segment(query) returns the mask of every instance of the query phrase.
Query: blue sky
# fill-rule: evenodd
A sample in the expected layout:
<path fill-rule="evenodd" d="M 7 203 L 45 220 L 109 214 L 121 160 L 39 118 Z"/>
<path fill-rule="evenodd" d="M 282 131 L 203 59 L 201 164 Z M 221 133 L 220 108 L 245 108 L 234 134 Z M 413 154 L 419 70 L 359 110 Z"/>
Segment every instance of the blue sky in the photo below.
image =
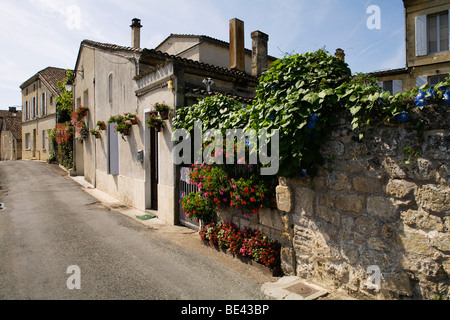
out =
<path fill-rule="evenodd" d="M 142 19 L 141 47 L 154 48 L 171 33 L 207 35 L 225 41 L 229 40 L 228 21 L 234 17 L 245 21 L 246 47 L 251 48 L 250 32 L 259 30 L 269 34 L 269 55 L 281 58 L 287 53 L 303 53 L 324 48 L 333 54 L 338 47 L 344 49 L 347 62 L 354 73 L 375 71 L 403 67 L 405 59 L 403 4 L 400 0 L 226 0 L 64 0 L 0 0 L 0 89 L 0 109 L 21 104 L 20 84 L 47 66 L 74 68 L 80 42 L 84 39 L 129 46 L 131 41 L 130 25 L 132 18 Z M 372 5 L 379 6 L 381 14 L 381 29 L 369 29 L 366 24 L 371 15 L 367 13 L 367 8 Z"/>

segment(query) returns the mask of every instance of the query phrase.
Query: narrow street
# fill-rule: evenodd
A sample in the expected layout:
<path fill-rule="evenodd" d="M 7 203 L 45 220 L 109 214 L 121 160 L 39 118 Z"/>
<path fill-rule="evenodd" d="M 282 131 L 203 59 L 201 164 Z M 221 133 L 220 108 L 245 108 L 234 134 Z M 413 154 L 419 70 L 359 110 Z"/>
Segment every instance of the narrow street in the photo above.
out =
<path fill-rule="evenodd" d="M 201 246 L 197 234 L 190 232 L 164 232 L 153 230 L 123 214 L 102 207 L 96 200 L 65 174 L 59 167 L 40 162 L 18 161 L 14 162 L 0 162 L 0 203 L 4 204 L 4 210 L 0 211 L 0 299 L 46 299 L 69 300 L 76 299 L 189 300 L 261 300 L 266 298 L 261 291 L 261 284 L 273 280 L 270 276 L 212 250 Z M 69 266 L 77 266 L 80 271 L 80 289 L 68 289 L 67 282 L 73 273 L 67 273 Z"/>

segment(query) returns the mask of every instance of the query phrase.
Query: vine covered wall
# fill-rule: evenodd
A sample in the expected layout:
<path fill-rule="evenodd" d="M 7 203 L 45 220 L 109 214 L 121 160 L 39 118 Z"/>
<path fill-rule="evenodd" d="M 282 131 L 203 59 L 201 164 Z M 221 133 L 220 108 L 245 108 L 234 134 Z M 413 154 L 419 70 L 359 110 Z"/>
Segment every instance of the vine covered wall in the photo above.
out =
<path fill-rule="evenodd" d="M 374 123 L 363 130 L 364 140 L 355 141 L 350 119 L 344 115 L 338 124 L 332 127 L 330 139 L 320 150 L 326 161 L 313 180 L 307 177 L 290 179 L 280 178 L 280 185 L 277 190 L 279 199 L 285 200 L 278 205 L 290 210 L 291 224 L 289 235 L 291 246 L 285 246 L 282 251 L 282 263 L 285 273 L 292 274 L 320 283 L 334 290 L 342 290 L 357 297 L 389 299 L 411 298 L 420 299 L 450 298 L 450 115 L 447 103 L 420 108 L 411 109 L 409 113 L 423 119 L 423 126 L 418 131 L 413 122 L 397 125 L 381 121 Z M 370 266 L 377 266 L 381 273 L 379 288 L 373 288 L 367 271 Z"/>

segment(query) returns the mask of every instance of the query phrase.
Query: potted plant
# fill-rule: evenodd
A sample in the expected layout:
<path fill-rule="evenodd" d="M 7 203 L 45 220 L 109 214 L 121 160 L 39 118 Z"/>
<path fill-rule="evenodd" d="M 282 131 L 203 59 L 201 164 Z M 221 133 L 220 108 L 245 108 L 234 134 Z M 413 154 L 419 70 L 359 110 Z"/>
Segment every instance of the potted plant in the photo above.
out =
<path fill-rule="evenodd" d="M 169 111 L 170 109 L 168 105 L 163 102 L 164 103 L 160 103 L 156 102 L 154 106 L 155 111 L 159 113 L 161 117 L 162 120 L 167 120 L 169 117 Z"/>
<path fill-rule="evenodd" d="M 95 129 L 91 130 L 90 129 L 90 133 L 93 137 L 94 136 L 98 139 L 101 137 L 100 132 L 99 130 Z"/>
<path fill-rule="evenodd" d="M 106 123 L 103 121 L 98 121 L 97 123 L 97 127 L 98 126 L 100 130 L 106 130 Z"/>
<path fill-rule="evenodd" d="M 132 125 L 131 121 L 129 120 L 126 120 L 118 122 L 116 128 L 115 126 L 116 131 L 120 133 L 122 136 L 126 136 L 129 135 L 130 129 Z"/>
<path fill-rule="evenodd" d="M 113 123 L 117 124 L 115 125 L 114 129 L 122 135 L 122 139 L 125 140 L 123 136 L 129 135 L 132 124 L 131 120 L 128 119 L 125 115 L 119 115 L 111 116 L 109 120 L 108 119 L 108 123 Z"/>
<path fill-rule="evenodd" d="M 155 131 L 159 132 L 165 127 L 165 123 L 164 122 L 156 113 L 152 113 L 149 117 L 146 122 L 148 126 L 148 128 L 154 128 L 155 130 Z"/>
<path fill-rule="evenodd" d="M 129 113 L 125 113 L 124 115 L 126 119 L 131 121 L 132 125 L 138 124 L 138 119 L 136 114 Z"/>
<path fill-rule="evenodd" d="M 87 124 L 82 123 L 82 124 L 79 129 L 79 131 L 81 139 L 85 139 L 87 138 L 89 134 L 89 130 L 87 126 L 85 125 Z"/>

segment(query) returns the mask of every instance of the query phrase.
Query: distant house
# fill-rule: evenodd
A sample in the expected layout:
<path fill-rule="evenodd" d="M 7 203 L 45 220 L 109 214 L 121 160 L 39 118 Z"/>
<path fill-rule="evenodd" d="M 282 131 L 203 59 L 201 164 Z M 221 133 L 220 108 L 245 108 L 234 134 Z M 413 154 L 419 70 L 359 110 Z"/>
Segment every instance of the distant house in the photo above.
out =
<path fill-rule="evenodd" d="M 126 112 L 136 114 L 139 120 L 138 125 L 133 125 L 130 134 L 123 139 L 111 123 L 98 139 L 93 136 L 76 139 L 74 154 L 76 173 L 98 188 L 132 206 L 142 210 L 150 210 L 169 224 L 184 223 L 184 214 L 180 214 L 178 202 L 181 192 L 181 176 L 182 168 L 173 164 L 171 154 L 173 146 L 171 120 L 165 120 L 166 128 L 160 133 L 149 129 L 145 122 L 153 110 L 156 102 L 166 102 L 170 107 L 172 116 L 177 108 L 191 105 L 207 95 L 222 93 L 246 103 L 254 98 L 259 75 L 275 60 L 267 55 L 267 35 L 258 31 L 252 33 L 253 42 L 252 59 L 250 61 L 250 51 L 244 48 L 244 33 L 243 22 L 237 19 L 230 20 L 230 44 L 204 36 L 188 36 L 172 35 L 155 49 L 144 49 L 140 47 L 140 19 L 133 19 L 131 47 L 127 47 L 85 40 L 81 43 L 75 67 L 74 98 L 75 107 L 81 105 L 89 108 L 89 113 L 84 120 L 89 129 L 94 129 L 99 120 L 107 122 L 111 116 Z M 213 85 L 205 86 L 209 79 Z"/>
<path fill-rule="evenodd" d="M 48 160 L 49 156 L 49 148 L 48 135 L 47 131 L 54 128 L 56 124 L 56 97 L 60 95 L 57 85 L 58 81 L 63 81 L 66 77 L 66 70 L 61 68 L 47 67 L 34 75 L 23 83 L 20 87 L 22 91 L 22 112 L 23 110 L 22 135 L 23 144 L 22 153 L 22 159 Z"/>
<path fill-rule="evenodd" d="M 401 91 L 408 91 L 417 86 L 421 86 L 428 83 L 430 86 L 434 86 L 446 78 L 450 76 L 450 66 L 449 21 L 450 1 L 446 0 L 403 0 L 405 10 L 406 42 L 406 67 L 397 69 L 369 73 L 380 80 L 384 90 L 393 93 Z"/>
<path fill-rule="evenodd" d="M 15 107 L 10 107 L 8 111 L 6 110 L 0 110 L 0 161 L 12 161 L 17 160 L 22 158 L 22 136 L 21 132 L 22 116 L 22 111 L 18 111 Z"/>

